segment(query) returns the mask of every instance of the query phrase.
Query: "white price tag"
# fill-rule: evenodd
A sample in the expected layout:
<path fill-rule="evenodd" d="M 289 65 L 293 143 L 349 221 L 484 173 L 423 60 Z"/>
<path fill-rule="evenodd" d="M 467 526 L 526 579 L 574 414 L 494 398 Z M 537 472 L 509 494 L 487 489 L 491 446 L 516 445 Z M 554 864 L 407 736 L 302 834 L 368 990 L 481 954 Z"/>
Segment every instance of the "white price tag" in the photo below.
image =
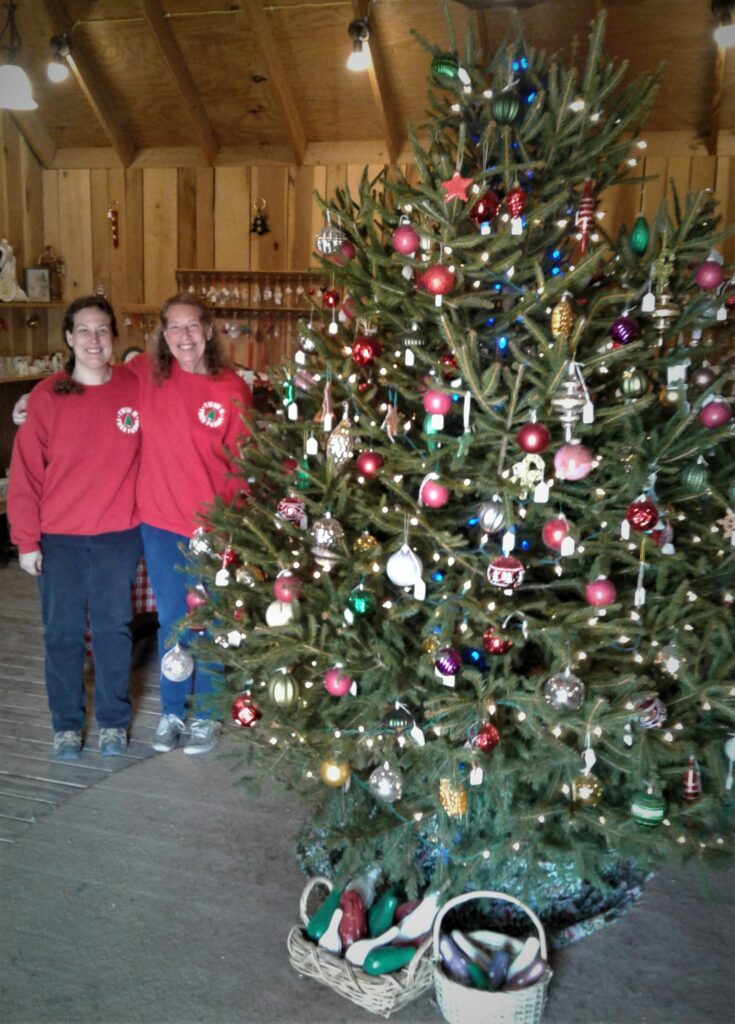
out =
<path fill-rule="evenodd" d="M 575 542 L 573 538 L 567 535 L 562 542 L 560 550 L 560 554 L 563 558 L 574 554 L 575 548 Z"/>
<path fill-rule="evenodd" d="M 634 597 L 634 605 L 636 608 L 641 607 L 646 603 L 646 591 L 644 587 L 639 587 L 635 590 Z"/>
<path fill-rule="evenodd" d="M 627 519 L 623 519 L 621 523 L 621 528 L 620 533 L 621 539 L 626 540 L 630 538 L 630 524 Z"/>
<path fill-rule="evenodd" d="M 287 408 L 287 418 L 292 421 L 298 420 L 298 407 L 296 402 L 291 402 Z"/>
<path fill-rule="evenodd" d="M 649 313 L 653 312 L 655 309 L 655 295 L 651 292 L 647 292 L 643 297 L 641 304 L 641 308 L 642 312 Z"/>
<path fill-rule="evenodd" d="M 426 585 L 423 579 L 419 579 L 413 586 L 414 596 L 416 600 L 423 601 L 426 596 Z"/>
<path fill-rule="evenodd" d="M 225 568 L 221 568 L 216 574 L 215 578 L 215 582 L 216 586 L 220 587 L 224 587 L 228 586 L 230 577 L 229 571 Z"/>
<path fill-rule="evenodd" d="M 590 400 L 585 403 L 582 415 L 582 422 L 585 424 L 590 424 L 594 422 L 595 411 L 593 402 Z"/>
<path fill-rule="evenodd" d="M 535 503 L 547 503 L 549 499 L 549 486 L 545 481 L 541 481 L 535 486 L 533 494 L 533 499 Z"/>
<path fill-rule="evenodd" d="M 469 780 L 471 785 L 474 786 L 480 785 L 483 781 L 484 775 L 483 769 L 478 765 L 474 764 L 471 769 Z"/>
<path fill-rule="evenodd" d="M 319 445 L 317 440 L 312 433 L 306 441 L 305 450 L 306 454 L 310 456 L 314 456 L 318 454 L 319 450 Z"/>
<path fill-rule="evenodd" d="M 415 356 L 413 350 L 409 348 L 406 348 L 404 354 L 404 362 L 407 367 L 412 367 L 415 363 Z"/>
<path fill-rule="evenodd" d="M 441 414 L 431 414 L 430 421 L 430 425 L 433 430 L 438 431 L 442 431 L 444 426 L 444 416 Z"/>
<path fill-rule="evenodd" d="M 334 418 L 332 413 L 327 413 L 324 417 L 322 423 L 323 431 L 327 433 L 331 433 L 333 425 Z"/>

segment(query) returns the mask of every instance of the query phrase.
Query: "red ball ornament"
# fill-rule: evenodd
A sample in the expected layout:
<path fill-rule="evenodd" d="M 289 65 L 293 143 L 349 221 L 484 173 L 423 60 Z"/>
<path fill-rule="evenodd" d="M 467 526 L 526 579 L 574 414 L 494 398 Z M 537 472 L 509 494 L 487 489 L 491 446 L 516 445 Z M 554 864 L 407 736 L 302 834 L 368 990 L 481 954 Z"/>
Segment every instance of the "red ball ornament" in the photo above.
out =
<path fill-rule="evenodd" d="M 500 200 L 497 194 L 492 190 L 488 190 L 479 197 L 472 208 L 469 214 L 470 221 L 476 226 L 480 228 L 489 224 L 495 217 L 498 211 L 500 204 Z"/>
<path fill-rule="evenodd" d="M 626 519 L 633 529 L 639 532 L 644 532 L 650 529 L 655 525 L 659 518 L 659 513 L 657 508 L 652 501 L 647 500 L 631 502 L 628 506 L 625 515 Z"/>
<path fill-rule="evenodd" d="M 477 730 L 471 741 L 473 747 L 485 753 L 490 753 L 500 743 L 500 734 L 494 724 L 488 722 L 481 725 Z"/>
<path fill-rule="evenodd" d="M 518 218 L 522 216 L 526 208 L 526 194 L 518 185 L 506 192 L 505 201 L 505 205 L 512 218 Z"/>
<path fill-rule="evenodd" d="M 554 457 L 555 474 L 562 480 L 577 481 L 587 476 L 592 469 L 593 457 L 592 452 L 582 444 L 569 443 L 562 446 L 556 453 Z"/>
<path fill-rule="evenodd" d="M 355 465 L 358 472 L 363 476 L 369 478 L 375 477 L 384 464 L 384 460 L 383 456 L 376 452 L 368 450 L 360 453 L 355 460 Z"/>
<path fill-rule="evenodd" d="M 696 281 L 700 288 L 707 290 L 713 290 L 719 287 L 723 282 L 725 278 L 725 272 L 722 265 L 718 262 L 714 260 L 706 260 L 697 269 L 695 276 Z"/>
<path fill-rule="evenodd" d="M 355 363 L 362 366 L 367 366 L 371 365 L 376 357 L 380 355 L 382 351 L 382 347 L 377 338 L 360 336 L 356 338 L 352 345 L 352 358 Z"/>
<path fill-rule="evenodd" d="M 422 401 L 424 409 L 427 413 L 435 415 L 446 415 L 450 410 L 453 403 L 452 396 L 445 392 L 441 392 L 433 390 L 428 390 L 423 396 Z"/>
<path fill-rule="evenodd" d="M 605 607 L 613 603 L 616 599 L 616 589 L 613 583 L 605 577 L 598 577 L 597 579 L 588 583 L 585 589 L 585 598 L 588 603 L 595 607 Z"/>
<path fill-rule="evenodd" d="M 298 577 L 289 573 L 285 573 L 278 576 L 274 582 L 273 591 L 276 600 L 286 603 L 290 603 L 299 599 L 300 595 L 300 581 Z"/>
<path fill-rule="evenodd" d="M 262 716 L 262 710 L 254 701 L 249 693 L 237 695 L 231 706 L 231 717 L 234 724 L 239 727 L 246 728 L 252 728 Z"/>
<path fill-rule="evenodd" d="M 229 546 L 224 549 L 222 556 L 222 567 L 225 568 L 235 567 L 239 566 L 239 559 L 237 554 L 232 547 Z"/>
<path fill-rule="evenodd" d="M 723 399 L 714 399 L 703 406 L 699 413 L 698 417 L 701 424 L 711 430 L 724 425 L 730 421 L 732 417 L 732 410 L 729 403 Z"/>
<path fill-rule="evenodd" d="M 457 360 L 453 353 L 449 352 L 444 352 L 439 357 L 439 363 L 442 369 L 442 374 L 445 380 L 449 380 L 456 376 L 458 364 Z"/>
<path fill-rule="evenodd" d="M 294 473 L 298 466 L 298 462 L 295 458 L 291 457 L 286 457 L 282 459 L 282 466 L 285 472 L 289 474 L 289 475 Z"/>
<path fill-rule="evenodd" d="M 323 294 L 323 303 L 324 307 L 332 309 L 339 306 L 341 297 L 339 292 L 334 289 L 326 289 Z"/>
<path fill-rule="evenodd" d="M 354 244 L 348 240 L 344 240 L 340 247 L 340 252 L 346 261 L 354 258 L 356 251 Z"/>
<path fill-rule="evenodd" d="M 419 491 L 419 503 L 429 508 L 436 509 L 440 508 L 447 504 L 450 494 L 449 489 L 436 480 L 428 479 L 421 487 Z"/>
<path fill-rule="evenodd" d="M 569 531 L 569 523 L 565 517 L 555 517 L 548 520 L 542 527 L 542 539 L 545 545 L 551 549 L 557 551 L 561 549 L 563 542 Z"/>
<path fill-rule="evenodd" d="M 514 645 L 512 640 L 497 635 L 495 627 L 491 626 L 483 632 L 483 645 L 488 654 L 500 656 L 509 652 Z"/>
<path fill-rule="evenodd" d="M 355 318 L 356 310 L 355 301 L 353 297 L 349 295 L 345 295 L 344 299 L 340 307 L 340 311 L 346 318 L 351 320 Z"/>
<path fill-rule="evenodd" d="M 411 255 L 417 251 L 419 247 L 420 241 L 419 235 L 410 224 L 401 224 L 394 232 L 391 239 L 391 243 L 394 249 L 401 254 L 406 256 Z"/>
<path fill-rule="evenodd" d="M 432 295 L 445 295 L 454 287 L 455 279 L 453 271 L 443 264 L 436 264 L 424 269 L 422 276 L 422 287 Z"/>
<path fill-rule="evenodd" d="M 544 451 L 549 445 L 551 438 L 550 432 L 546 426 L 541 423 L 526 423 L 519 430 L 517 436 L 517 441 L 521 449 L 528 453 L 538 454 Z"/>
<path fill-rule="evenodd" d="M 327 670 L 324 675 L 324 686 L 330 696 L 341 697 L 348 693 L 352 685 L 353 679 L 336 666 Z"/>
<path fill-rule="evenodd" d="M 493 585 L 505 589 L 516 589 L 523 581 L 525 570 L 521 561 L 514 556 L 502 555 L 493 559 L 487 571 L 487 579 Z"/>

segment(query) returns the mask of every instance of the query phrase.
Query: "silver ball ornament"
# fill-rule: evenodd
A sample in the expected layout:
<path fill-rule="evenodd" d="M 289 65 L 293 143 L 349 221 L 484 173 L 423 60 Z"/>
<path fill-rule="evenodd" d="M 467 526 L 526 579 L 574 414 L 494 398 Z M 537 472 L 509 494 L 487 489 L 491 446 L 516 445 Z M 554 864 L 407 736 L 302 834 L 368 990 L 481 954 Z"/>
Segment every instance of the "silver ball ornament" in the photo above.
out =
<path fill-rule="evenodd" d="M 369 778 L 369 786 L 374 796 L 378 799 L 388 803 L 393 803 L 401 799 L 403 792 L 403 781 L 400 774 L 386 762 L 374 769 Z"/>
<path fill-rule="evenodd" d="M 544 693 L 546 701 L 551 707 L 557 710 L 577 710 L 583 705 L 585 694 L 585 685 L 576 675 L 568 671 L 551 675 L 544 685 Z"/>
<path fill-rule="evenodd" d="M 182 682 L 190 678 L 194 669 L 194 662 L 188 651 L 177 644 L 167 652 L 162 659 L 161 664 L 161 672 L 168 679 L 173 682 Z"/>

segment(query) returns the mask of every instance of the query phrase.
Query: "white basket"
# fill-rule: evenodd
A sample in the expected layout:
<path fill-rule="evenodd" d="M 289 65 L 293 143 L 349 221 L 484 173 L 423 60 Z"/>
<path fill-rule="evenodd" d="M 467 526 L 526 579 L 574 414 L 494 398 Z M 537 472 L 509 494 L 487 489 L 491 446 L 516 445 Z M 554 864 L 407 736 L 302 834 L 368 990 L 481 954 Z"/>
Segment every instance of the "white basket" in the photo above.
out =
<path fill-rule="evenodd" d="M 325 950 L 309 939 L 301 926 L 294 926 L 289 932 L 287 944 L 291 964 L 296 971 L 321 983 L 367 1011 L 387 1018 L 429 989 L 432 983 L 431 939 L 427 938 L 418 948 L 415 955 L 407 966 L 391 973 L 375 976 L 369 975 L 348 961 Z M 318 885 L 324 886 L 328 893 L 332 888 L 331 880 L 316 876 L 307 883 L 300 900 L 300 917 L 305 926 L 309 920 L 308 901 L 312 891 Z"/>
<path fill-rule="evenodd" d="M 451 980 L 442 969 L 439 948 L 441 923 L 446 912 L 470 900 L 489 899 L 501 900 L 517 905 L 528 915 L 538 932 L 541 958 L 547 960 L 547 945 L 543 926 L 532 910 L 515 897 L 497 891 L 478 891 L 460 895 L 445 904 L 435 918 L 433 934 L 434 982 L 438 1005 L 448 1024 L 537 1024 L 541 1019 L 546 1000 L 547 987 L 553 974 L 548 967 L 541 978 L 533 984 L 518 990 L 492 992 L 468 987 Z M 471 938 L 493 945 L 493 939 L 502 938 L 495 933 L 478 931 L 469 934 Z M 515 953 L 519 952 L 523 944 L 520 940 L 502 936 L 503 943 Z"/>

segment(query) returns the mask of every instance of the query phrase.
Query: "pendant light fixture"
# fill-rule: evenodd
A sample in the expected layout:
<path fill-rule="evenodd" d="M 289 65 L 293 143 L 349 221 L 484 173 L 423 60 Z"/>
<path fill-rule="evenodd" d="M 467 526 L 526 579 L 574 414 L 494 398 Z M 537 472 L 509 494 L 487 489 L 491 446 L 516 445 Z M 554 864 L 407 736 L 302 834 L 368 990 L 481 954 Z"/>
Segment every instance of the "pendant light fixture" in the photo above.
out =
<path fill-rule="evenodd" d="M 54 83 L 59 83 L 64 81 L 70 76 L 70 72 L 66 59 L 70 55 L 71 49 L 69 38 L 66 33 L 62 33 L 51 38 L 50 43 L 52 50 L 52 58 L 47 67 L 47 75 L 50 81 Z"/>
<path fill-rule="evenodd" d="M 714 16 L 718 22 L 718 26 L 714 32 L 714 36 L 719 48 L 724 49 L 735 46 L 735 24 L 733 24 L 733 13 L 735 10 L 735 0 L 712 0 L 711 7 Z"/>
<path fill-rule="evenodd" d="M 15 17 L 17 4 L 11 0 L 6 4 L 7 16 L 0 34 L 0 92 L 0 109 L 17 110 L 35 110 L 38 104 L 33 100 L 30 81 L 24 70 L 14 63 L 22 47 L 20 36 L 17 29 Z"/>
<path fill-rule="evenodd" d="M 355 72 L 367 70 L 370 63 L 370 55 L 364 44 L 368 41 L 370 32 L 368 18 L 360 18 L 352 21 L 348 27 L 348 34 L 352 40 L 353 48 L 347 60 L 347 68 Z"/>

